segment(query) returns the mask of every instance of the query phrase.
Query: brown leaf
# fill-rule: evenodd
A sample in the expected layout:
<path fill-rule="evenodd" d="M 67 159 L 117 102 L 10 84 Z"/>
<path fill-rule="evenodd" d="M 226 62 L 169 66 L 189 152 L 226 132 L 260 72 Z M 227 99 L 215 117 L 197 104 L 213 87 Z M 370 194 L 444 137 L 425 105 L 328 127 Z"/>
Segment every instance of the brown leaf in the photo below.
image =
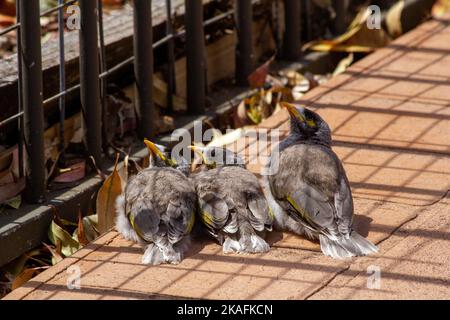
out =
<path fill-rule="evenodd" d="M 345 72 L 348 67 L 352 64 L 354 60 L 354 56 L 353 53 L 350 53 L 347 57 L 341 60 L 336 68 L 333 73 L 333 77 Z"/>
<path fill-rule="evenodd" d="M 87 245 L 89 242 L 89 241 L 86 236 L 84 228 L 82 212 L 81 214 L 81 209 L 80 208 L 78 211 L 78 223 L 77 234 L 78 242 L 83 246 Z"/>
<path fill-rule="evenodd" d="M 91 161 L 93 166 L 102 180 L 106 180 L 107 176 L 101 171 L 97 165 L 94 157 L 92 156 L 89 157 L 89 158 Z"/>
<path fill-rule="evenodd" d="M 54 182 L 63 183 L 67 183 L 79 181 L 85 177 L 85 173 L 86 161 L 84 160 L 76 160 L 76 162 L 70 165 L 69 166 L 68 168 L 64 169 L 59 169 L 60 174 L 59 175 L 55 177 Z"/>
<path fill-rule="evenodd" d="M 160 116 L 159 120 L 157 123 L 157 130 L 158 134 L 161 134 L 170 132 L 174 130 L 175 128 L 174 118 L 170 116 L 164 115 L 162 116 Z"/>
<path fill-rule="evenodd" d="M 450 11 L 450 0 L 437 0 L 432 9 L 432 13 L 433 17 L 437 18 L 441 17 L 446 13 Z"/>
<path fill-rule="evenodd" d="M 367 19 L 369 16 L 367 13 L 367 8 L 363 7 L 350 25 L 346 32 L 335 39 L 329 40 L 325 40 L 313 41 L 304 45 L 303 50 L 325 51 L 326 52 L 330 51 L 341 52 L 369 52 L 373 51 L 377 48 L 382 47 L 389 43 L 390 39 L 389 35 L 382 29 L 369 29 L 367 26 Z"/>
<path fill-rule="evenodd" d="M 12 290 L 14 290 L 20 287 L 34 277 L 40 270 L 44 270 L 48 268 L 49 267 L 37 267 L 35 268 L 29 268 L 25 269 L 13 280 L 12 285 Z"/>
<path fill-rule="evenodd" d="M 21 193 L 25 187 L 25 177 L 19 178 L 19 169 L 18 148 L 19 147 L 15 146 L 9 149 L 0 151 L 0 204 L 15 197 Z"/>
<path fill-rule="evenodd" d="M 14 290 L 20 287 L 25 283 L 29 281 L 34 275 L 36 271 L 34 268 L 29 268 L 25 269 L 16 277 L 12 283 L 12 290 Z"/>
<path fill-rule="evenodd" d="M 249 99 L 244 99 L 238 106 L 236 110 L 233 114 L 234 127 L 236 128 L 243 127 L 249 125 L 250 125 L 251 122 L 249 118 L 247 117 L 246 106 L 249 102 Z"/>
<path fill-rule="evenodd" d="M 248 77 L 248 81 L 251 88 L 260 88 L 264 86 L 266 81 L 267 76 L 269 72 L 269 68 L 271 63 L 275 60 L 275 55 L 274 54 L 269 60 L 259 67 L 251 74 Z"/>
<path fill-rule="evenodd" d="M 129 173 L 129 155 L 127 154 L 124 159 L 122 163 L 122 167 L 118 170 L 119 175 L 121 179 L 121 183 L 122 191 L 123 192 L 128 181 Z"/>
<path fill-rule="evenodd" d="M 116 198 L 122 193 L 121 179 L 119 175 L 117 167 L 118 167 L 119 155 L 117 153 L 114 169 L 110 176 L 104 181 L 101 187 L 98 192 L 96 206 L 98 218 L 98 225 L 100 234 L 104 233 L 114 226 L 115 210 L 115 204 Z"/>
<path fill-rule="evenodd" d="M 25 187 L 25 177 L 21 177 L 23 178 L 20 178 L 15 182 L 8 184 L 0 186 L 0 203 L 2 203 L 9 200 L 13 198 L 23 191 Z"/>
<path fill-rule="evenodd" d="M 52 254 L 52 265 L 54 265 L 58 263 L 64 259 L 64 258 L 61 253 L 61 241 L 58 241 L 57 245 L 55 249 L 45 243 L 43 243 L 43 244 L 48 251 Z"/>
<path fill-rule="evenodd" d="M 399 36 L 403 33 L 402 28 L 402 24 L 401 20 L 402 14 L 403 8 L 404 10 L 405 3 L 403 0 L 396 2 L 388 12 L 386 16 L 386 24 L 389 34 L 394 37 L 398 37 Z"/>
<path fill-rule="evenodd" d="M 5 28 L 10 26 L 14 24 L 16 21 L 15 17 L 10 16 L 6 15 L 0 14 L 0 27 Z"/>
<path fill-rule="evenodd" d="M 13 17 L 17 16 L 16 15 L 16 7 L 15 0 L 0 0 L 0 13 Z"/>

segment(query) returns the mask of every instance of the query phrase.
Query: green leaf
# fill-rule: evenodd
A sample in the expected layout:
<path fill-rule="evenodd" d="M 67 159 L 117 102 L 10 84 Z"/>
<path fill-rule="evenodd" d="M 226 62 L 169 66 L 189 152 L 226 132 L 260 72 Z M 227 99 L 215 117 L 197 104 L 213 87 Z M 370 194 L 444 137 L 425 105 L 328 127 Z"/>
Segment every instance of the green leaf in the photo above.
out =
<path fill-rule="evenodd" d="M 6 205 L 14 209 L 18 209 L 20 207 L 21 203 L 22 200 L 21 195 L 19 195 L 5 202 L 4 205 Z"/>
<path fill-rule="evenodd" d="M 98 226 L 98 216 L 96 215 L 90 215 L 92 216 L 87 216 L 83 218 L 83 222 L 85 235 L 88 241 L 92 241 L 96 239 L 99 235 Z"/>
<path fill-rule="evenodd" d="M 80 246 L 78 242 L 72 238 L 70 234 L 53 221 L 52 222 L 48 232 L 48 236 L 50 241 L 57 247 L 58 239 L 61 243 L 61 251 L 64 256 L 68 257 L 80 249 Z"/>

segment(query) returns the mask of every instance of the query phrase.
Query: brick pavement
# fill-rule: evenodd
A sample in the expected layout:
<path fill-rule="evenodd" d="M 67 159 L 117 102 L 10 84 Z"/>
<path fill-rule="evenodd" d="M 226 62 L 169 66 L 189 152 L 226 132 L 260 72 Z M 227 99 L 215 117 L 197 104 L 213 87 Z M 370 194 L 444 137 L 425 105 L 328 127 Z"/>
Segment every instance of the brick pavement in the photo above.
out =
<path fill-rule="evenodd" d="M 380 252 L 375 256 L 336 261 L 321 255 L 316 244 L 292 235 L 275 233 L 269 237 L 273 248 L 269 253 L 254 255 L 224 255 L 217 244 L 207 241 L 196 241 L 187 258 L 180 265 L 151 267 L 140 265 L 141 249 L 124 240 L 115 232 L 110 232 L 57 265 L 44 272 L 7 296 L 6 299 L 147 299 L 170 298 L 249 299 L 390 299 L 413 298 L 449 299 L 450 198 L 447 194 L 450 184 L 450 17 L 437 21 L 429 21 L 349 68 L 345 73 L 305 95 L 302 102 L 322 115 L 331 126 L 335 143 L 334 149 L 343 161 L 354 193 L 357 228 L 365 236 L 380 245 Z M 261 123 L 260 127 L 278 131 L 282 138 L 288 131 L 288 115 L 283 111 Z M 82 271 L 81 290 L 67 290 L 67 267 L 77 265 Z M 381 289 L 367 289 L 367 270 L 369 266 L 381 267 Z M 247 149 L 239 150 L 250 159 L 255 156 L 250 145 L 258 142 L 254 140 L 247 143 Z M 260 166 L 256 164 L 248 167 L 258 175 Z"/>

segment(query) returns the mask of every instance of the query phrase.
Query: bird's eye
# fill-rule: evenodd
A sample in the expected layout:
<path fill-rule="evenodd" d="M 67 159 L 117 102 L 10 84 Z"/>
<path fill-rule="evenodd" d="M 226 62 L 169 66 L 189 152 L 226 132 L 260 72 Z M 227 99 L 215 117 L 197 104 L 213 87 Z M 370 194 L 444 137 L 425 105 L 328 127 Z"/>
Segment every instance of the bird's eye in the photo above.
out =
<path fill-rule="evenodd" d="M 215 157 L 216 155 L 216 153 L 214 149 L 210 152 L 211 157 Z"/>

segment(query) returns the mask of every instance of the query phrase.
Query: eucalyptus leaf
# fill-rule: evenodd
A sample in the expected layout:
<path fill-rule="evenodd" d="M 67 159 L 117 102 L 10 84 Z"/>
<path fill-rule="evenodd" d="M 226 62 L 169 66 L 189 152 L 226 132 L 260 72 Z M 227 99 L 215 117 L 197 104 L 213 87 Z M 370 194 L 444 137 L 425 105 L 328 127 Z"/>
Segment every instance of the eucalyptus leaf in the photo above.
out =
<path fill-rule="evenodd" d="M 56 246 L 58 245 L 58 239 L 61 243 L 61 251 L 64 256 L 68 257 L 80 249 L 80 244 L 75 240 L 72 237 L 67 231 L 63 229 L 52 220 L 48 233 L 49 240 Z"/>

